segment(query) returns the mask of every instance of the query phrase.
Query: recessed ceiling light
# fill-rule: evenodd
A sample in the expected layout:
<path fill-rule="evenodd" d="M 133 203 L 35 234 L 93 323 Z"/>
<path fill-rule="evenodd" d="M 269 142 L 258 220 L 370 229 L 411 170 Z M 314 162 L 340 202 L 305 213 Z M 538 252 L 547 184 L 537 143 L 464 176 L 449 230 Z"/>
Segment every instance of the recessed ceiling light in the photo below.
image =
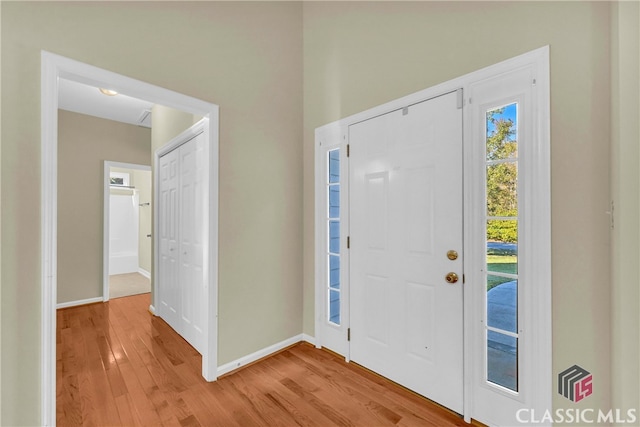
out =
<path fill-rule="evenodd" d="M 104 94 L 105 95 L 109 96 L 113 96 L 118 95 L 118 91 L 117 93 L 116 91 L 102 88 L 99 88 L 100 92 Z"/>

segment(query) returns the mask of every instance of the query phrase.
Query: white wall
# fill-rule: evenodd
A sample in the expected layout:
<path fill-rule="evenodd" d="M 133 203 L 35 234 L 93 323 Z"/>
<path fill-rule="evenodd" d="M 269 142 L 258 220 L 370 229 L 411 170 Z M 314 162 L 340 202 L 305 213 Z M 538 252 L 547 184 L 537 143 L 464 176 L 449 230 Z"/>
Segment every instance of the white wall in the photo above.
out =
<path fill-rule="evenodd" d="M 152 232 L 152 180 L 151 171 L 137 170 L 133 170 L 133 176 L 136 187 L 139 193 L 139 202 L 144 206 L 140 206 L 139 213 L 138 243 L 139 267 L 145 274 L 150 274 L 152 269 L 151 265 L 152 249 L 152 237 L 148 237 Z"/>
<path fill-rule="evenodd" d="M 138 256 L 138 238 L 139 220 L 138 216 L 139 206 L 139 198 L 138 194 L 131 191 L 126 191 L 115 189 L 110 190 L 109 235 L 109 275 L 132 273 L 137 272 L 139 267 Z"/>

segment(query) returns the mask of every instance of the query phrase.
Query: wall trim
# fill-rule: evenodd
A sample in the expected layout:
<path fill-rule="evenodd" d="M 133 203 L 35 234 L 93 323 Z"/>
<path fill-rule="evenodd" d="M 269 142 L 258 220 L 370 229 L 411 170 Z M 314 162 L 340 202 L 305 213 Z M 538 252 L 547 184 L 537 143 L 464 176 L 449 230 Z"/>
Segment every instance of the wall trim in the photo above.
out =
<path fill-rule="evenodd" d="M 145 277 L 149 279 L 151 279 L 151 275 L 148 271 L 141 268 L 139 268 L 138 271 L 138 273 Z"/>
<path fill-rule="evenodd" d="M 302 340 L 315 346 L 316 346 L 316 338 L 307 334 L 302 333 Z"/>
<path fill-rule="evenodd" d="M 56 309 L 58 309 L 78 306 L 83 305 L 96 303 L 103 302 L 103 297 L 93 297 L 95 298 L 90 298 L 86 299 L 59 303 L 56 305 Z"/>
<path fill-rule="evenodd" d="M 218 367 L 217 374 L 219 376 L 230 373 L 235 370 L 264 358 L 272 355 L 286 348 L 303 341 L 307 341 L 307 338 L 314 339 L 304 334 L 299 334 L 292 337 L 262 349 L 255 352 L 232 361 Z"/>

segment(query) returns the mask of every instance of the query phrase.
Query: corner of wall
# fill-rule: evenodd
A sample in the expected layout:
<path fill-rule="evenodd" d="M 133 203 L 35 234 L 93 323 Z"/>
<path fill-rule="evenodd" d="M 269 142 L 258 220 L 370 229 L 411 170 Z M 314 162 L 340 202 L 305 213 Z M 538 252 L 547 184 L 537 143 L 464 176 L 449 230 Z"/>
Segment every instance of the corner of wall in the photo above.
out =
<path fill-rule="evenodd" d="M 2 362 L 0 357 L 0 425 L 3 425 L 2 418 L 2 398 L 1 400 L 2 392 Z M 2 124 L 2 120 L 1 101 L 0 103 L 0 134 L 1 136 Z M 2 297 L 1 299 L 2 292 L 0 291 L 0 326 L 2 324 L 1 317 Z M 1 196 L 1 189 L 0 191 L 0 224 L 2 223 L 2 219 Z M 2 353 L 2 338 L 1 327 L 0 330 L 0 356 Z M 1 175 L 1 146 L 0 144 L 0 177 Z M 1 94 L 1 70 L 0 73 L 0 99 L 2 99 Z M 1 21 L 2 2 L 0 2 L 0 23 Z M 0 261 L 1 259 L 1 230 L 0 232 Z M 2 275 L 1 272 L 1 261 L 0 264 L 0 284 Z M 0 70 L 2 69 L 1 62 L 1 54 L 0 57 Z M 1 290 L 3 286 L 0 285 L 0 290 Z"/>
<path fill-rule="evenodd" d="M 611 252 L 612 271 L 611 282 L 611 406 L 624 412 L 635 408 L 637 417 L 640 410 L 640 391 L 637 386 L 640 381 L 640 338 L 640 293 L 637 285 L 640 281 L 640 191 L 640 174 L 637 167 L 640 157 L 638 142 L 640 138 L 640 41 L 639 27 L 640 19 L 640 8 L 638 2 L 613 2 L 611 6 L 611 157 L 612 213 Z"/>

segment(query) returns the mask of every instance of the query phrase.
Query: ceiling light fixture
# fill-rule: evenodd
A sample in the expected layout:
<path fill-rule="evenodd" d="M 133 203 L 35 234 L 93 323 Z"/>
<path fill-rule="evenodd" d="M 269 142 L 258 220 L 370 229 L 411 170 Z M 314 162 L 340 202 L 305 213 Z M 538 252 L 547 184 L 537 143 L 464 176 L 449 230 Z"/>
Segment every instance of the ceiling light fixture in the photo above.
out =
<path fill-rule="evenodd" d="M 105 95 L 109 96 L 113 96 L 118 95 L 118 91 L 117 93 L 116 91 L 102 88 L 99 88 L 99 91 Z"/>

